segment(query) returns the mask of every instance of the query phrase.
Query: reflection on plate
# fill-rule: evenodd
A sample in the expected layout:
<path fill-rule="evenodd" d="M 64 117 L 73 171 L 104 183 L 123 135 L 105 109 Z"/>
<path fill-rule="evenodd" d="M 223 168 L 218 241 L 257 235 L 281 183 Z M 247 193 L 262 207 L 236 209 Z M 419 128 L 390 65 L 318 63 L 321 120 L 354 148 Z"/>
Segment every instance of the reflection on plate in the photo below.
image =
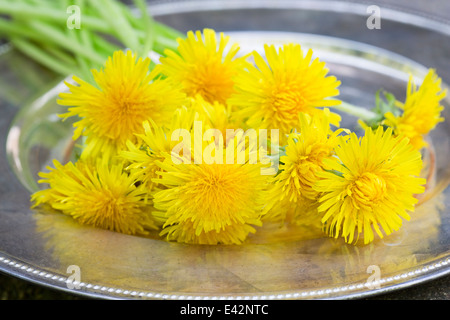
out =
<path fill-rule="evenodd" d="M 56 105 L 56 95 L 65 88 L 61 81 L 39 67 L 8 50 L 0 56 L 1 79 L 17 92 L 22 92 L 23 96 L 1 94 L 7 107 L 1 111 L 10 122 L 1 124 L 1 133 L 7 144 L 7 156 L 0 159 L 2 168 L 13 173 L 0 179 L 0 190 L 10 190 L 2 195 L 0 209 L 0 269 L 27 280 L 84 295 L 117 298 L 164 298 L 168 299 L 193 298 L 330 298 L 359 297 L 392 290 L 434 278 L 450 272 L 449 238 L 450 234 L 449 193 L 450 172 L 448 167 L 450 128 L 449 101 L 444 101 L 446 122 L 440 124 L 430 138 L 437 152 L 424 154 L 426 161 L 434 166 L 426 168 L 433 173 L 428 190 L 411 219 L 398 232 L 365 246 L 345 244 L 342 240 L 326 238 L 321 231 L 302 227 L 265 225 L 242 246 L 215 246 L 187 245 L 162 241 L 155 235 L 144 237 L 130 236 L 79 225 L 70 218 L 50 210 L 30 211 L 29 194 L 37 188 L 37 174 L 55 158 L 64 160 L 71 145 L 72 126 L 70 122 L 62 123 L 56 114 L 62 113 L 60 106 Z M 208 26 L 228 33 L 235 40 L 241 43 L 242 51 L 261 50 L 264 43 L 298 42 L 304 47 L 311 47 L 341 81 L 341 99 L 370 108 L 374 102 L 374 94 L 380 87 L 387 88 L 401 99 L 410 73 L 420 80 L 431 66 L 436 68 L 445 82 L 450 81 L 449 71 L 444 68 L 450 47 L 447 34 L 420 27 L 421 18 L 409 25 L 392 19 L 383 24 L 384 31 L 375 34 L 368 31 L 356 4 L 335 2 L 340 7 L 320 7 L 308 1 L 299 1 L 289 7 L 270 10 L 258 7 L 242 9 L 236 4 L 220 10 L 215 0 L 207 3 L 183 2 L 182 6 L 155 5 L 152 9 L 157 18 L 183 31 Z M 419 29 L 425 41 L 439 41 L 443 45 L 434 51 L 433 59 L 416 50 L 417 41 L 405 41 L 418 35 Z M 344 127 L 353 128 L 355 119 L 345 117 Z M 392 29 L 401 34 L 401 40 L 393 37 Z M 29 93 L 30 101 L 20 100 Z"/>

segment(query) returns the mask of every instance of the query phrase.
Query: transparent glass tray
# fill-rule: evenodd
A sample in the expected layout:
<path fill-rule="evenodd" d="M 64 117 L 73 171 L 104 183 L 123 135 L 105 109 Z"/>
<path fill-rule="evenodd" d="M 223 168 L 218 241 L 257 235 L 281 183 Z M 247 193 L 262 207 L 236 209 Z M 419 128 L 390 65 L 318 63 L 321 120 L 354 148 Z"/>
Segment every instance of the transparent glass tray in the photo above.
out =
<path fill-rule="evenodd" d="M 55 212 L 34 211 L 30 209 L 29 194 L 37 189 L 37 174 L 55 158 L 63 160 L 70 149 L 72 130 L 70 121 L 62 123 L 56 114 L 63 112 L 56 102 L 56 95 L 66 89 L 60 78 L 25 58 L 5 44 L 0 49 L 0 136 L 5 146 L 0 153 L 0 270 L 23 279 L 61 290 L 92 297 L 134 299 L 312 299 L 357 298 L 390 291 L 424 282 L 450 273 L 450 213 L 449 209 L 450 101 L 445 101 L 444 121 L 429 137 L 435 152 L 425 156 L 433 164 L 429 190 L 422 198 L 417 210 L 398 232 L 368 245 L 350 245 L 300 227 L 285 227 L 265 226 L 240 246 L 212 246 L 188 245 L 163 241 L 155 235 L 146 238 L 126 235 L 79 225 L 70 218 Z M 151 12 L 155 18 L 183 31 L 208 27 L 225 32 L 241 44 L 242 52 L 262 49 L 264 43 L 299 42 L 304 48 L 311 47 L 341 81 L 341 99 L 368 108 L 373 106 L 375 93 L 380 88 L 388 89 L 400 99 L 404 98 L 409 72 L 420 81 L 429 67 L 436 68 L 444 83 L 449 83 L 450 25 L 444 21 L 431 20 L 423 15 L 383 8 L 381 30 L 370 30 L 366 26 L 368 4 L 343 1 L 171 1 L 167 3 L 152 3 Z M 343 126 L 353 129 L 357 120 L 345 115 Z M 78 267 L 81 283 L 71 283 Z"/>

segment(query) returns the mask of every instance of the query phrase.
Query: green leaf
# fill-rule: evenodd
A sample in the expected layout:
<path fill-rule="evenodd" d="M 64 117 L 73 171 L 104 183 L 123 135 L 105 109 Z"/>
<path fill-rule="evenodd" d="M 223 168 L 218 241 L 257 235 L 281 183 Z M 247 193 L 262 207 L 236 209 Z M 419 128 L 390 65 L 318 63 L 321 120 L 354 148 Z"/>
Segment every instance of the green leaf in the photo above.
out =
<path fill-rule="evenodd" d="M 399 116 L 401 113 L 401 109 L 398 108 L 396 104 L 397 100 L 395 97 L 395 95 L 382 89 L 381 89 L 376 92 L 375 97 L 375 106 L 371 111 L 376 115 L 374 118 L 364 121 L 363 123 L 368 126 L 374 129 L 382 125 L 385 118 L 386 113 L 390 112 L 395 116 Z"/>

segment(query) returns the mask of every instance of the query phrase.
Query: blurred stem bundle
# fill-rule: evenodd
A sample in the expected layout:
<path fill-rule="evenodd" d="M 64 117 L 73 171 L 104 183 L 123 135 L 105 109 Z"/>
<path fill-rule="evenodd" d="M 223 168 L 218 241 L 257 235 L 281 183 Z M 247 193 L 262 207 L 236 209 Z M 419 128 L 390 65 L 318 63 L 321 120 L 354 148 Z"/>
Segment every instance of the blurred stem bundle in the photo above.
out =
<path fill-rule="evenodd" d="M 128 6 L 117 0 L 77 0 L 73 1 L 63 0 L 58 1 L 50 0 L 1 0 L 0 5 L 0 36 L 8 41 L 18 50 L 32 59 L 42 64 L 65 77 L 71 75 L 78 76 L 92 83 L 91 69 L 100 69 L 109 56 L 116 50 L 129 49 L 141 56 L 147 56 L 152 51 L 161 55 L 165 49 L 177 49 L 176 38 L 185 36 L 176 30 L 154 20 L 148 12 L 146 0 L 133 0 L 135 8 Z M 77 24 L 73 24 L 75 18 L 79 19 Z"/>

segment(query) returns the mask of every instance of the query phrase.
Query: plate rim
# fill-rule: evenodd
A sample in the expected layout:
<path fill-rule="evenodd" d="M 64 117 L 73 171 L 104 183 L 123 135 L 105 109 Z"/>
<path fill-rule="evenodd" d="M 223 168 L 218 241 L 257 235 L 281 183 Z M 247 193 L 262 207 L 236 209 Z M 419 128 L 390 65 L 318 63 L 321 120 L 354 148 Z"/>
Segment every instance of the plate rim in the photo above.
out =
<path fill-rule="evenodd" d="M 213 294 L 209 293 L 204 294 L 184 292 L 177 293 L 173 292 L 162 293 L 145 290 L 129 290 L 118 287 L 109 287 L 92 283 L 80 282 L 71 282 L 70 277 L 40 269 L 3 253 L 0 257 L 0 271 L 32 283 L 42 286 L 72 294 L 91 298 L 118 299 L 185 300 L 292 300 L 311 299 L 342 300 L 366 298 L 407 288 L 445 276 L 450 275 L 450 256 L 437 261 L 428 263 L 416 269 L 411 269 L 407 272 L 402 272 L 380 278 L 377 282 L 371 282 L 371 284 L 379 285 L 379 288 L 363 291 L 359 291 L 368 286 L 368 282 L 355 282 L 348 285 L 301 290 L 282 290 L 269 293 L 254 293 L 250 292 Z M 80 287 L 77 289 L 69 289 L 68 284 Z M 47 280 L 42 283 L 41 279 Z M 408 281 L 398 282 L 406 279 Z"/>

